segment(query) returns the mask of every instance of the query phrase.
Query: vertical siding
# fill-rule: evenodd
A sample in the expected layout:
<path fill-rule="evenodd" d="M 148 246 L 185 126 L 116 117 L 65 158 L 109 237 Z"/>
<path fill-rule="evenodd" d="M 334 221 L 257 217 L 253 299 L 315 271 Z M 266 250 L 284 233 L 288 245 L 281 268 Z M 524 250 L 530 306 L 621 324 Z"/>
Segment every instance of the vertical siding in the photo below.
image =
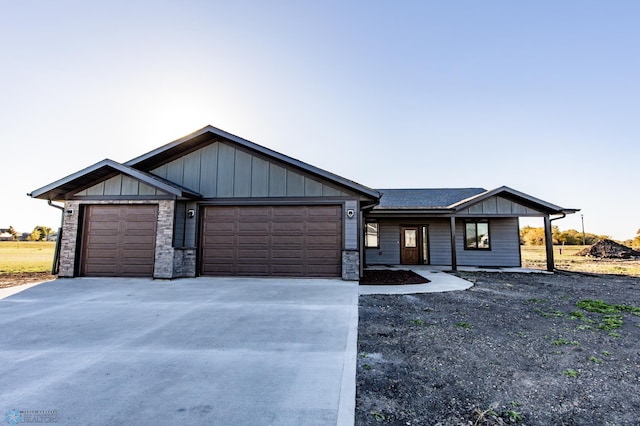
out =
<path fill-rule="evenodd" d="M 218 163 L 217 186 L 217 196 L 222 198 L 227 197 L 233 197 L 233 188 L 235 172 L 235 149 L 225 144 L 220 144 L 218 151 Z"/>
<path fill-rule="evenodd" d="M 286 169 L 272 163 L 271 162 L 269 170 L 269 197 L 278 197 L 286 195 Z"/>
<path fill-rule="evenodd" d="M 122 186 L 121 195 L 139 195 L 138 189 L 138 185 L 139 181 L 128 176 L 122 176 Z"/>
<path fill-rule="evenodd" d="M 198 150 L 189 154 L 184 157 L 183 182 L 183 186 L 198 192 L 200 191 L 200 166 L 202 154 L 202 151 Z"/>
<path fill-rule="evenodd" d="M 217 180 L 218 150 L 219 144 L 211 144 L 201 149 L 200 176 L 200 193 L 209 197 L 217 197 Z"/>
<path fill-rule="evenodd" d="M 104 195 L 121 195 L 122 174 L 113 177 L 109 179 L 104 182 Z"/>
<path fill-rule="evenodd" d="M 255 157 L 252 160 L 251 185 L 251 197 L 267 197 L 269 194 L 269 163 L 261 158 Z"/>
<path fill-rule="evenodd" d="M 282 197 L 302 197 L 341 196 L 350 195 L 307 175 L 297 169 L 284 167 L 278 163 L 269 161 L 228 144 L 215 142 L 150 171 L 156 175 L 201 194 L 206 198 L 215 198 Z"/>
<path fill-rule="evenodd" d="M 358 202 L 355 200 L 350 200 L 345 202 L 343 214 L 344 220 L 344 239 L 345 249 L 350 250 L 354 250 L 358 248 L 358 235 L 359 231 L 358 222 Z M 354 216 L 350 218 L 346 216 L 346 210 L 353 209 L 355 213 Z"/>
<path fill-rule="evenodd" d="M 251 185 L 252 181 L 251 177 L 252 169 L 252 156 L 245 152 L 236 150 L 235 159 L 235 165 L 233 189 L 233 197 L 247 197 L 251 196 Z"/>
<path fill-rule="evenodd" d="M 464 250 L 464 220 L 457 219 L 456 230 L 457 235 L 456 244 L 458 256 L 458 264 L 462 266 L 484 266 L 507 267 L 520 267 L 520 252 L 518 222 L 518 218 L 495 218 L 489 219 L 490 233 L 490 239 L 491 250 Z"/>

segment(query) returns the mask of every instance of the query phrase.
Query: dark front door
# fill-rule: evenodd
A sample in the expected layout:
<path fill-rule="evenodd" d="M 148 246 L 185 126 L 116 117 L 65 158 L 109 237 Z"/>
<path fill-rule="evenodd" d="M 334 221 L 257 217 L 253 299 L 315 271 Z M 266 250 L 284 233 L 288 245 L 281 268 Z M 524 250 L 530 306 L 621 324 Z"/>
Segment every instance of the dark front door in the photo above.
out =
<path fill-rule="evenodd" d="M 420 260 L 419 229 L 419 227 L 401 227 L 401 264 L 419 264 Z"/>

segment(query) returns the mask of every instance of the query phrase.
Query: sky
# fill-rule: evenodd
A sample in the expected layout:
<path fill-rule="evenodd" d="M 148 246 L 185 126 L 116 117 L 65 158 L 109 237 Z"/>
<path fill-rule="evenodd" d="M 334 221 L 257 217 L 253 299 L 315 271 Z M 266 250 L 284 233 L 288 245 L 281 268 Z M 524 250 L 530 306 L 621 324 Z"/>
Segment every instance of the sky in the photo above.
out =
<path fill-rule="evenodd" d="M 633 238 L 640 227 L 640 1 L 592 1 L 588 0 L 324 1 L 173 1 L 111 0 L 107 2 L 28 0 L 18 1 L 0 0 L 0 141 L 2 147 L 0 225 L 26 233 L 38 225 L 58 228 L 61 212 L 26 194 L 108 157 L 122 163 L 210 124 L 256 143 L 373 188 L 437 188 L 480 187 L 491 189 L 504 185 L 565 208 L 580 208 L 580 212 L 553 223 L 562 229 L 581 229 L 583 219 L 585 231 L 618 239 Z"/>

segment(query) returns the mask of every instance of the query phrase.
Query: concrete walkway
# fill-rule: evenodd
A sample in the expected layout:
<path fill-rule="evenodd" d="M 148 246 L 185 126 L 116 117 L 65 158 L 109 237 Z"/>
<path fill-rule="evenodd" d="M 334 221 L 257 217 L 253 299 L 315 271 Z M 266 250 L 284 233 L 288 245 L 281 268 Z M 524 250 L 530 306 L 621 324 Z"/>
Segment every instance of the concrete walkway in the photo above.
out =
<path fill-rule="evenodd" d="M 403 294 L 432 293 L 465 290 L 472 287 L 473 283 L 446 272 L 450 270 L 450 266 L 420 265 L 395 265 L 393 266 L 371 266 L 366 269 L 386 269 L 399 270 L 397 269 L 411 270 L 431 281 L 425 284 L 393 285 L 363 285 L 359 286 L 359 295 L 386 294 Z M 552 274 L 544 270 L 521 268 L 491 268 L 469 267 L 459 267 L 458 270 L 468 272 L 508 272 Z"/>
<path fill-rule="evenodd" d="M 403 294 L 432 293 L 454 291 L 465 290 L 473 286 L 473 283 L 445 272 L 446 267 L 437 267 L 425 265 L 400 265 L 389 267 L 372 267 L 367 269 L 408 269 L 424 277 L 431 282 L 424 284 L 392 285 L 359 285 L 359 295 L 388 294 Z"/>
<path fill-rule="evenodd" d="M 101 425 L 106 424 L 167 425 L 183 424 L 240 425 L 352 425 L 354 421 L 358 283 L 321 279 L 249 279 L 205 278 L 158 281 L 143 279 L 115 279 L 77 278 L 60 279 L 35 286 L 0 301 L 0 410 L 55 410 L 59 424 Z"/>

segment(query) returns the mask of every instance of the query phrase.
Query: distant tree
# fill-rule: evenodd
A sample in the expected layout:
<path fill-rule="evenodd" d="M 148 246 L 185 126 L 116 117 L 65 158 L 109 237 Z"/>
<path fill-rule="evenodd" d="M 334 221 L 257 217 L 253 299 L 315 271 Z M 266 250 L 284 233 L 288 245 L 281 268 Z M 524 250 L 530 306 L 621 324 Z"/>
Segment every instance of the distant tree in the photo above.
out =
<path fill-rule="evenodd" d="M 38 230 L 40 232 L 40 236 L 39 240 L 44 240 L 46 241 L 49 235 L 53 231 L 51 228 L 43 226 L 37 226 L 33 229 L 36 230 Z"/>
<path fill-rule="evenodd" d="M 17 240 L 18 236 L 18 234 L 13 227 L 14 226 L 10 226 L 7 232 L 12 235 L 13 239 L 13 240 Z"/>
<path fill-rule="evenodd" d="M 544 227 L 536 227 L 526 226 L 520 230 L 520 243 L 524 245 L 544 245 L 545 240 Z M 557 238 L 556 236 L 559 231 L 555 225 L 552 229 L 553 240 L 557 244 Z"/>
<path fill-rule="evenodd" d="M 637 234 L 633 240 L 632 242 L 632 246 L 635 247 L 640 247 L 640 229 L 638 229 Z"/>
<path fill-rule="evenodd" d="M 41 234 L 40 232 L 37 228 L 33 230 L 27 238 L 27 240 L 32 241 L 37 241 L 41 239 Z"/>
<path fill-rule="evenodd" d="M 574 229 L 570 229 L 565 231 L 560 231 L 556 225 L 552 227 L 553 244 L 578 245 L 583 245 L 583 233 Z M 544 227 L 532 227 L 528 226 L 520 229 L 520 242 L 524 245 L 544 245 Z M 610 237 L 606 235 L 598 235 L 590 233 L 584 233 L 585 245 L 591 245 L 603 239 L 610 239 Z"/>

